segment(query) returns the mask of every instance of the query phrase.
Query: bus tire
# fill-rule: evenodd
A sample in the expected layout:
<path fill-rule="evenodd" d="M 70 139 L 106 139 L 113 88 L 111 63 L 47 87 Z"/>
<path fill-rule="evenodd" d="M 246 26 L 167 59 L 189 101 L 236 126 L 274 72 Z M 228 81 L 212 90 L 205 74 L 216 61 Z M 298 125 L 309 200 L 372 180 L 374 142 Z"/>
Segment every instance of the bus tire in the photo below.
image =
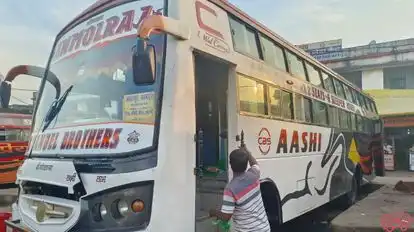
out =
<path fill-rule="evenodd" d="M 359 190 L 358 181 L 358 176 L 354 174 L 351 183 L 351 190 L 347 193 L 344 195 L 342 203 L 344 209 L 346 209 L 350 207 L 356 203 L 358 195 L 358 188 Z"/>
<path fill-rule="evenodd" d="M 358 197 L 361 192 L 362 184 L 363 183 L 362 176 L 363 176 L 360 165 L 358 164 L 356 167 L 355 171 L 354 176 L 356 176 L 358 190 L 357 188 Z"/>
<path fill-rule="evenodd" d="M 277 229 L 281 226 L 283 222 L 282 211 L 280 196 L 279 192 L 276 186 L 273 181 L 269 180 L 265 180 L 260 184 L 260 188 L 263 201 L 264 205 L 270 225 L 272 231 L 277 231 Z"/>

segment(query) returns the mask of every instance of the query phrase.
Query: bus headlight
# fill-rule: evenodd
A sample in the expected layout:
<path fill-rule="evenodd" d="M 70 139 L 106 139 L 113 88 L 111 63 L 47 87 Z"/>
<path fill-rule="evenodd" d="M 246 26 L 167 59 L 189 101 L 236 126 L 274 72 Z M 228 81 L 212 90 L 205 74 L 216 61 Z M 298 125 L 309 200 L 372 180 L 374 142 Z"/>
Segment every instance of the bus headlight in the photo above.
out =
<path fill-rule="evenodd" d="M 77 232 L 96 232 L 106 230 L 112 231 L 114 230 L 122 232 L 143 230 L 147 227 L 150 221 L 151 215 L 154 181 L 146 181 L 144 182 L 134 183 L 105 190 L 82 198 L 82 215 L 77 226 L 81 230 L 77 230 Z"/>
<path fill-rule="evenodd" d="M 112 214 L 114 218 L 118 218 L 125 217 L 127 216 L 130 208 L 128 204 L 125 200 L 117 200 L 111 205 L 113 205 L 112 210 Z"/>
<path fill-rule="evenodd" d="M 96 203 L 92 209 L 92 216 L 94 220 L 98 222 L 103 220 L 103 219 L 107 214 L 107 210 L 104 204 L 100 203 L 97 204 Z"/>

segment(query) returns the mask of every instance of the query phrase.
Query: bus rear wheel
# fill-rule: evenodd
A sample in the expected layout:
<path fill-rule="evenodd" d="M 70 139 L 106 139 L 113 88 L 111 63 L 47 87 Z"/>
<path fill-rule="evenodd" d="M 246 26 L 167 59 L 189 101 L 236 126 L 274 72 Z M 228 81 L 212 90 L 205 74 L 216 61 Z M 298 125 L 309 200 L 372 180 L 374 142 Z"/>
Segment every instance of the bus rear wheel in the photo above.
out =
<path fill-rule="evenodd" d="M 341 208 L 347 209 L 356 203 L 358 196 L 359 188 L 358 184 L 357 175 L 354 175 L 351 182 L 351 190 L 343 196 L 340 203 L 341 203 Z"/>

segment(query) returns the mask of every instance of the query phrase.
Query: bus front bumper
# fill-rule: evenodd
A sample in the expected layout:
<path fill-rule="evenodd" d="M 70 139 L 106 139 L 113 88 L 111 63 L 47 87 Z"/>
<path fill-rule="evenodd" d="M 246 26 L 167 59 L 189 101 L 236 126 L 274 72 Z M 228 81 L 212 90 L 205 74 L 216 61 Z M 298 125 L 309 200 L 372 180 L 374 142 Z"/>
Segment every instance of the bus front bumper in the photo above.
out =
<path fill-rule="evenodd" d="M 9 229 L 12 229 L 13 232 L 33 232 L 33 231 L 23 226 L 20 222 L 21 222 L 19 218 L 18 220 L 7 220 L 5 221 L 6 227 L 6 231 L 9 231 Z"/>

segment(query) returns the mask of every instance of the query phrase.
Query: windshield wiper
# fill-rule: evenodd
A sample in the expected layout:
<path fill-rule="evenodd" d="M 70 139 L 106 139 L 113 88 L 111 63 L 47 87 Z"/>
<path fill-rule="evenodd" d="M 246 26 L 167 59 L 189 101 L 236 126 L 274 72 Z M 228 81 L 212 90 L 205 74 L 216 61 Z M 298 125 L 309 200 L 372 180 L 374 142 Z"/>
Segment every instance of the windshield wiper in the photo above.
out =
<path fill-rule="evenodd" d="M 41 132 L 43 132 L 48 128 L 50 124 L 59 113 L 61 111 L 62 107 L 66 100 L 73 87 L 73 85 L 72 85 L 68 87 L 68 88 L 58 100 L 54 101 L 50 108 L 50 109 L 46 115 L 45 114 L 44 125 Z"/>

